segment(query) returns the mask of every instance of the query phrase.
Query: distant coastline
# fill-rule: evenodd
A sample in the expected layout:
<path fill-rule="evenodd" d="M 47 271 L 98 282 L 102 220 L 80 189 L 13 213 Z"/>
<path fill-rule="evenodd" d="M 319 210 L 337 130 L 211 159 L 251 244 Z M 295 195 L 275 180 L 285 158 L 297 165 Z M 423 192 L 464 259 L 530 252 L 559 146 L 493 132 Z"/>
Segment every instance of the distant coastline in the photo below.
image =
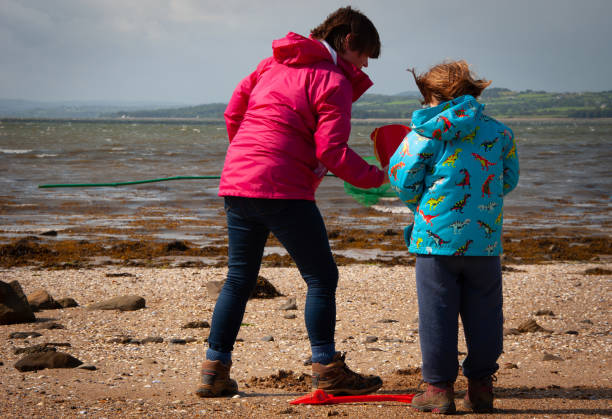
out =
<path fill-rule="evenodd" d="M 213 123 L 223 121 L 223 113 L 227 105 L 223 103 L 208 103 L 192 106 L 169 106 L 165 104 L 151 105 L 139 107 L 133 104 L 91 104 L 79 102 L 63 103 L 25 102 L 5 99 L 0 99 L 0 118 L 66 119 L 98 121 L 102 120 L 153 121 Z M 501 120 L 527 120 L 569 118 L 581 119 L 586 118 L 612 118 L 612 91 L 571 93 L 556 93 L 529 90 L 518 92 L 502 88 L 492 88 L 484 91 L 480 101 L 486 105 L 485 114 Z M 415 92 L 404 92 L 396 95 L 366 94 L 353 104 L 352 115 L 354 121 L 404 121 L 410 118 L 413 111 L 421 108 L 421 97 Z"/>

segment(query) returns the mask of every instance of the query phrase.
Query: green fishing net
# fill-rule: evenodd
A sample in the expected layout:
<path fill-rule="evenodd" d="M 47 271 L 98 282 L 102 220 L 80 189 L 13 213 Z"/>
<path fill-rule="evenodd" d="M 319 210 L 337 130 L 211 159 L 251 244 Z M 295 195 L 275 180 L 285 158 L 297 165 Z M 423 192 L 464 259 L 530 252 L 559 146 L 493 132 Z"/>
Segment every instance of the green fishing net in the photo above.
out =
<path fill-rule="evenodd" d="M 365 206 L 370 206 L 378 203 L 380 198 L 391 197 L 396 197 L 396 194 L 389 183 L 383 184 L 381 187 L 365 189 L 356 187 L 344 181 L 344 188 L 345 192 L 356 200 L 356 201 Z M 368 162 L 377 166 L 380 168 L 380 165 L 375 157 L 372 156 L 363 158 Z"/>

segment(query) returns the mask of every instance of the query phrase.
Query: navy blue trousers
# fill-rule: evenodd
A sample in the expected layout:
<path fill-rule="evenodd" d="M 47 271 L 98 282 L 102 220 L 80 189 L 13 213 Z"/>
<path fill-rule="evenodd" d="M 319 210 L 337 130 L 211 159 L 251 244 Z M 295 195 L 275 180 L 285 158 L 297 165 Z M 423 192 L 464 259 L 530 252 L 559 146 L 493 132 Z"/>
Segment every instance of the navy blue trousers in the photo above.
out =
<path fill-rule="evenodd" d="M 225 204 L 228 232 L 228 271 L 227 278 L 215 305 L 208 342 L 211 349 L 225 353 L 232 351 L 244 314 L 247 302 L 256 284 L 266 241 L 270 232 L 280 241 L 294 261 L 307 285 L 307 292 L 305 306 L 305 322 L 311 346 L 333 347 L 336 316 L 336 305 L 335 296 L 338 279 L 338 270 L 331 251 L 324 222 L 315 202 L 304 200 L 290 200 L 225 197 Z"/>
<path fill-rule="evenodd" d="M 463 376 L 473 379 L 478 379 L 494 374 L 498 368 L 497 361 L 503 349 L 503 339 L 502 282 L 500 258 L 496 256 L 458 256 L 416 255 L 416 277 L 419 313 L 419 332 L 422 357 L 422 375 L 425 382 L 431 383 L 455 381 L 458 373 L 458 317 L 461 316 L 468 353 L 462 365 Z"/>

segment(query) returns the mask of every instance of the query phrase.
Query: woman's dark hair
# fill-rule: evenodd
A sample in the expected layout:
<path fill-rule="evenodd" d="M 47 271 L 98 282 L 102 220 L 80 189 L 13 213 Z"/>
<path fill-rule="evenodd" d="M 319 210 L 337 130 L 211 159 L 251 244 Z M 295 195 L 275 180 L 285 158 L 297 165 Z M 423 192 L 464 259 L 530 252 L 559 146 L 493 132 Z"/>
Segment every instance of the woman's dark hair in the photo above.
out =
<path fill-rule="evenodd" d="M 468 63 L 462 59 L 458 61 L 449 61 L 434 66 L 425 73 L 417 75 L 414 69 L 408 69 L 413 75 L 416 83 L 424 99 L 422 104 L 431 104 L 434 99 L 439 102 L 445 102 L 467 94 L 471 95 L 477 98 L 485 88 L 489 86 L 491 82 L 484 79 L 478 79 L 471 73 Z"/>
<path fill-rule="evenodd" d="M 311 36 L 317 39 L 323 39 L 333 47 L 337 52 L 341 53 L 345 52 L 345 38 L 350 33 L 349 43 L 348 47 L 352 50 L 367 54 L 369 58 L 379 58 L 381 46 L 379 35 L 373 23 L 363 14 L 357 10 L 348 6 L 337 10 L 329 15 L 324 22 L 311 31 Z"/>

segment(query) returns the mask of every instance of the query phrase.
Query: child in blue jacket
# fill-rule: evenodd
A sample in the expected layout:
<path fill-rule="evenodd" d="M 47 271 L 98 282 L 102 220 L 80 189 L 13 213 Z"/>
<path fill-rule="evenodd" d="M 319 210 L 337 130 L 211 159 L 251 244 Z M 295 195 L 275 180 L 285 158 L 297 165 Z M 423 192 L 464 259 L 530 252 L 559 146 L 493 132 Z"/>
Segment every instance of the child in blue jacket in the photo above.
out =
<path fill-rule="evenodd" d="M 414 224 L 404 229 L 409 251 L 416 254 L 416 273 L 423 380 L 427 383 L 427 390 L 415 397 L 411 405 L 418 410 L 452 414 L 455 410 L 453 385 L 458 373 L 457 347 L 458 315 L 462 320 L 468 352 L 462 364 L 462 372 L 468 379 L 468 389 L 464 402 L 465 407 L 478 412 L 493 410 L 492 376 L 498 369 L 497 360 L 502 351 L 503 333 L 501 258 L 502 249 L 503 197 L 518 185 L 519 166 L 514 135 L 508 127 L 483 113 L 484 106 L 475 100 L 491 82 L 474 78 L 465 60 L 438 64 L 420 76 L 412 71 L 427 108 L 413 112 L 410 132 L 391 158 L 389 166 L 390 182 L 400 198 L 414 212 Z"/>

